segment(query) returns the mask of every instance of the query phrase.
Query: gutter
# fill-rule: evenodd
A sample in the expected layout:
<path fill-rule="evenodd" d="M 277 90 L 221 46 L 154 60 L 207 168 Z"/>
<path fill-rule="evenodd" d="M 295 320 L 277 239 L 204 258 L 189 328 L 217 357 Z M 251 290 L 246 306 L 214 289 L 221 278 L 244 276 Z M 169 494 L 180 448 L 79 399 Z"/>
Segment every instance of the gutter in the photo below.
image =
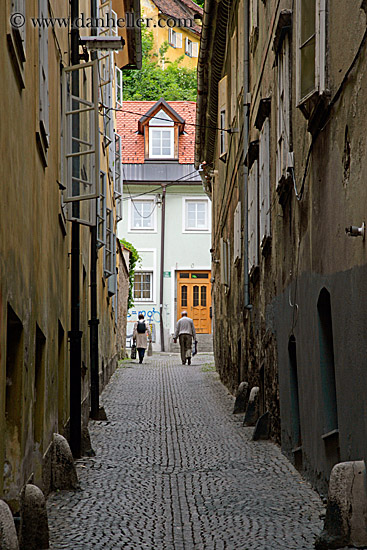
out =
<path fill-rule="evenodd" d="M 210 39 L 210 32 L 212 20 L 212 12 L 215 4 L 214 0 L 206 0 L 205 2 L 204 15 L 202 25 L 200 46 L 198 63 L 197 68 L 197 90 L 198 94 L 196 111 L 197 115 L 196 119 L 199 126 L 195 136 L 195 168 L 198 169 L 201 163 L 201 143 L 202 145 L 201 134 L 205 130 L 201 129 L 202 119 L 206 110 L 207 94 L 207 73 L 205 69 L 207 58 L 209 53 Z"/>

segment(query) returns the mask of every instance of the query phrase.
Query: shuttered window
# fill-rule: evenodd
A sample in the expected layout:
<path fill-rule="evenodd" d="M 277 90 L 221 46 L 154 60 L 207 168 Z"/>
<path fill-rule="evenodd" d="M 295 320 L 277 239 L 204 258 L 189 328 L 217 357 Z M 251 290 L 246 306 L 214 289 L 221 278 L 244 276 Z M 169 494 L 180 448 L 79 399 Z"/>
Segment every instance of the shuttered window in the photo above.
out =
<path fill-rule="evenodd" d="M 235 210 L 234 219 L 234 252 L 233 257 L 235 263 L 237 261 L 236 260 L 240 259 L 242 255 L 241 252 L 241 202 L 238 202 L 238 203 Z"/>
<path fill-rule="evenodd" d="M 277 140 L 276 163 L 276 183 L 278 184 L 282 177 L 287 177 L 288 155 L 290 148 L 290 83 L 289 68 L 290 58 L 289 37 L 287 33 L 284 39 L 277 59 L 278 63 L 277 96 Z"/>
<path fill-rule="evenodd" d="M 259 206 L 260 214 L 260 244 L 263 245 L 267 237 L 270 237 L 270 125 L 269 118 L 266 118 L 260 131 L 259 148 L 259 184 L 260 202 Z"/>
<path fill-rule="evenodd" d="M 49 146 L 49 92 L 48 57 L 48 26 L 40 26 L 38 31 L 39 37 L 39 113 L 40 135 L 41 143 L 45 153 Z M 48 4 L 47 0 L 39 0 L 39 18 L 45 21 L 48 17 Z"/>
<path fill-rule="evenodd" d="M 252 269 L 257 266 L 259 262 L 258 255 L 258 181 L 258 161 L 255 160 L 249 172 L 248 179 L 248 270 L 250 273 Z"/>
<path fill-rule="evenodd" d="M 298 102 L 306 101 L 314 92 L 322 93 L 325 89 L 326 40 L 326 0 L 297 0 L 297 20 L 298 24 L 297 31 L 298 42 L 297 57 L 297 76 Z"/>

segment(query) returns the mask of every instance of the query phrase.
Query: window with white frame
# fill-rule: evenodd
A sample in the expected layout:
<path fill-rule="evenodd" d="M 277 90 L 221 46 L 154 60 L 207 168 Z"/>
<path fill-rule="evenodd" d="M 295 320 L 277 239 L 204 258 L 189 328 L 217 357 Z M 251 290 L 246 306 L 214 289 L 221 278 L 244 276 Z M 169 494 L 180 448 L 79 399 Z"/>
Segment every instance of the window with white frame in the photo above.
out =
<path fill-rule="evenodd" d="M 122 183 L 123 183 L 122 176 L 121 151 L 121 136 L 115 132 L 114 149 L 114 177 L 113 175 L 114 183 L 114 194 L 116 210 L 116 222 L 122 221 L 122 194 L 123 190 Z"/>
<path fill-rule="evenodd" d="M 135 199 L 130 201 L 131 229 L 136 230 L 155 230 L 155 202 L 153 198 L 149 199 Z"/>
<path fill-rule="evenodd" d="M 259 239 L 258 238 L 258 162 L 256 159 L 250 168 L 248 176 L 248 271 L 249 273 L 259 264 L 258 243 Z"/>
<path fill-rule="evenodd" d="M 149 158 L 174 158 L 174 128 L 149 128 Z"/>
<path fill-rule="evenodd" d="M 259 193 L 260 233 L 260 243 L 262 247 L 265 243 L 266 239 L 270 236 L 270 122 L 268 117 L 266 117 L 260 132 L 259 141 Z"/>
<path fill-rule="evenodd" d="M 134 281 L 133 292 L 134 300 L 139 301 L 153 301 L 153 272 L 135 272 Z"/>
<path fill-rule="evenodd" d="M 174 122 L 165 111 L 161 109 L 149 122 L 149 158 L 174 158 Z"/>
<path fill-rule="evenodd" d="M 103 172 L 101 172 L 100 177 L 100 196 L 97 200 L 97 245 L 99 249 L 106 244 L 106 220 L 107 216 L 106 203 L 106 174 Z"/>
<path fill-rule="evenodd" d="M 115 70 L 115 82 L 116 108 L 118 108 L 122 106 L 123 96 L 123 73 L 121 69 L 119 69 L 116 65 Z"/>
<path fill-rule="evenodd" d="M 196 42 L 194 42 L 187 38 L 185 38 L 185 55 L 189 56 L 190 57 L 194 57 L 194 58 L 198 57 L 198 43 Z"/>
<path fill-rule="evenodd" d="M 234 217 L 234 226 L 233 255 L 234 263 L 242 257 L 241 251 L 241 202 L 238 202 L 235 210 Z"/>
<path fill-rule="evenodd" d="M 45 154 L 49 146 L 49 99 L 48 56 L 48 26 L 41 26 L 38 31 L 39 39 L 39 113 L 40 135 L 40 141 Z M 39 18 L 46 20 L 48 16 L 48 4 L 47 0 L 39 0 Z"/>
<path fill-rule="evenodd" d="M 282 177 L 287 177 L 288 158 L 288 154 L 290 150 L 290 81 L 289 68 L 290 58 L 289 37 L 286 33 L 277 57 L 278 68 L 277 91 L 277 139 L 276 162 L 276 179 L 277 185 Z"/>
<path fill-rule="evenodd" d="M 172 29 L 170 28 L 168 31 L 168 41 L 169 45 L 173 47 L 178 49 L 182 48 L 182 33 L 178 33 Z"/>
<path fill-rule="evenodd" d="M 185 213 L 185 220 L 184 231 L 209 231 L 208 199 L 185 199 L 184 203 Z"/>
<path fill-rule="evenodd" d="M 305 101 L 316 92 L 321 93 L 325 90 L 326 32 L 326 0 L 297 0 L 297 41 L 298 45 L 297 52 L 297 88 L 298 102 L 300 103 Z"/>
<path fill-rule="evenodd" d="M 115 236 L 113 230 L 113 211 L 107 207 L 106 212 L 106 241 L 104 249 L 104 275 L 106 278 L 112 275 L 113 273 L 114 246 L 114 240 Z"/>

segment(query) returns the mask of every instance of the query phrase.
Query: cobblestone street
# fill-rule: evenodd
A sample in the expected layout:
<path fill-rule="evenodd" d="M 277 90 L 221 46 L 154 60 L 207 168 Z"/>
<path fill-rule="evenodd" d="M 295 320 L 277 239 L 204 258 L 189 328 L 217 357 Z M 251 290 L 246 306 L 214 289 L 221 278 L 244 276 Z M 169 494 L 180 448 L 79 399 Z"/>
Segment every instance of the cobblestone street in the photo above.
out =
<path fill-rule="evenodd" d="M 49 497 L 48 506 L 51 546 L 52 550 L 111 550 L 116 549 L 137 550 L 194 550 L 198 549 L 279 550 L 312 550 L 315 537 L 323 527 L 320 518 L 323 508 L 317 495 L 283 456 L 278 447 L 269 442 L 251 442 L 252 428 L 242 427 L 242 416 L 233 416 L 233 398 L 222 385 L 213 369 L 213 355 L 199 355 L 194 358 L 192 366 L 182 366 L 178 355 L 156 354 L 142 365 L 125 360 L 110 381 L 101 398 L 109 420 L 90 423 L 91 438 L 96 457 L 79 459 L 77 467 L 81 490 L 76 492 L 60 492 Z"/>

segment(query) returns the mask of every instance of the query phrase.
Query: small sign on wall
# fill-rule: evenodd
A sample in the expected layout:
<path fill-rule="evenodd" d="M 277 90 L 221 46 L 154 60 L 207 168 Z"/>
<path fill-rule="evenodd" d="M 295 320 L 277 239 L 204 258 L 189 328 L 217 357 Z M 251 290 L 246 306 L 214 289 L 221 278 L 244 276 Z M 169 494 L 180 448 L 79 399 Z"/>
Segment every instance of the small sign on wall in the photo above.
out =
<path fill-rule="evenodd" d="M 171 278 L 171 272 L 169 271 L 164 271 L 163 273 L 163 277 L 166 278 Z"/>

